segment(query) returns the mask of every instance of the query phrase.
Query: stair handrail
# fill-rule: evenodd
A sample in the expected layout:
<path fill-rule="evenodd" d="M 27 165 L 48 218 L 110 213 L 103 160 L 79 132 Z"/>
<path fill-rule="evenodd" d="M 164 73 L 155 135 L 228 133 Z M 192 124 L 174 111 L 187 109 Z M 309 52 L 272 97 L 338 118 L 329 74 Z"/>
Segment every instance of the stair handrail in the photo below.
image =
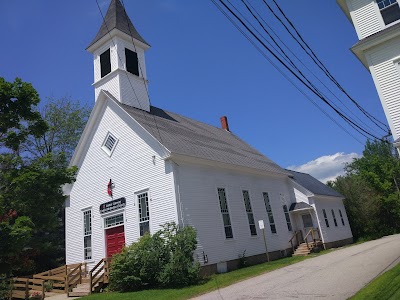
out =
<path fill-rule="evenodd" d="M 297 237 L 299 233 L 301 233 L 301 231 L 295 231 L 293 235 L 290 239 L 289 242 L 290 242 L 292 247 L 292 251 L 294 252 L 293 238 L 294 238 L 296 237 L 297 242 L 299 245 L 298 237 Z"/>
<path fill-rule="evenodd" d="M 89 272 L 89 276 L 90 286 L 89 293 L 91 294 L 93 290 L 93 289 L 100 280 L 103 279 L 103 283 L 107 278 L 108 280 L 109 272 L 109 266 L 108 268 L 109 263 L 109 259 L 107 258 L 102 258 Z M 104 272 L 100 274 L 101 270 L 102 271 Z"/>
<path fill-rule="evenodd" d="M 309 234 L 313 231 L 314 228 L 311 228 L 308 232 L 304 238 L 304 242 L 307 244 L 307 248 L 310 249 L 307 238 L 308 238 Z"/>
<path fill-rule="evenodd" d="M 82 263 L 80 263 L 75 265 L 77 266 L 68 272 L 68 270 L 66 267 L 66 271 L 65 286 L 65 291 L 69 297 L 70 287 L 79 283 L 82 283 Z"/>

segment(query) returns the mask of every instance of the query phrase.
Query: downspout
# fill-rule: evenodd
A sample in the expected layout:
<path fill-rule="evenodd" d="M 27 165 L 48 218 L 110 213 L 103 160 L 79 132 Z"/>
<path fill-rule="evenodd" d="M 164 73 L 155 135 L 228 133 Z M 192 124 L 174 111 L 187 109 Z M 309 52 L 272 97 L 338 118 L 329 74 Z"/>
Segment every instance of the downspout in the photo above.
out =
<path fill-rule="evenodd" d="M 183 210 L 183 207 L 181 199 L 180 191 L 179 174 L 179 168 L 178 170 L 179 165 L 175 162 L 173 160 L 169 160 L 172 162 L 173 168 L 173 173 L 176 197 L 177 199 L 178 217 L 179 225 L 183 227 L 185 226 Z"/>

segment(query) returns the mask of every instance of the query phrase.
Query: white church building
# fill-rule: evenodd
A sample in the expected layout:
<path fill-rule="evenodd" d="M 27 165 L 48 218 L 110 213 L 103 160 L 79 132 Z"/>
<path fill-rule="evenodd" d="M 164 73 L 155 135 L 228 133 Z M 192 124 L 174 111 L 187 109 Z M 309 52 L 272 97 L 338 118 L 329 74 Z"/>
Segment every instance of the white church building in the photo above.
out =
<path fill-rule="evenodd" d="M 229 130 L 227 118 L 221 117 L 221 129 L 150 105 L 149 101 L 145 57 L 145 53 L 150 47 L 134 27 L 119 0 L 111 0 L 104 22 L 96 36 L 87 49 L 94 56 L 94 73 L 95 105 L 70 164 L 80 168 L 75 183 L 66 189 L 66 264 L 87 262 L 89 266 L 120 251 L 124 245 L 130 245 L 147 233 L 155 233 L 165 222 L 175 222 L 182 226 L 192 226 L 196 229 L 198 245 L 194 255 L 207 272 L 216 272 L 218 264 L 230 269 L 236 268 L 239 254 L 245 253 L 251 263 L 266 261 L 263 233 L 265 233 L 269 257 L 274 259 L 291 254 L 309 232 L 327 248 L 352 243 L 352 235 L 341 195 L 307 174 L 285 170 L 243 141 Z M 260 229 L 259 221 L 263 221 L 265 227 L 264 232 Z"/>

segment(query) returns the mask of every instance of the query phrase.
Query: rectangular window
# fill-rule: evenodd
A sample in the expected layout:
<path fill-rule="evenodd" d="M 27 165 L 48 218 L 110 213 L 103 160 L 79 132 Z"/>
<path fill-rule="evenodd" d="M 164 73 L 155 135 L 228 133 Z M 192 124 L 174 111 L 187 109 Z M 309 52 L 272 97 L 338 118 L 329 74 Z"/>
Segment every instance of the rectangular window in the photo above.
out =
<path fill-rule="evenodd" d="M 276 228 L 272 211 L 271 204 L 270 206 L 269 194 L 266 192 L 264 192 L 263 195 L 265 205 L 269 222 L 270 224 L 270 228 L 272 233 L 277 233 Z"/>
<path fill-rule="evenodd" d="M 110 217 L 105 219 L 105 228 L 107 228 L 123 224 L 124 222 L 123 218 L 123 214 L 121 214 L 119 215 Z"/>
<path fill-rule="evenodd" d="M 321 210 L 323 211 L 323 215 L 325 220 L 326 227 L 329 227 L 329 223 L 327 215 L 325 209 Z"/>
<path fill-rule="evenodd" d="M 283 205 L 283 209 L 287 225 L 288 231 L 292 231 L 292 226 L 290 216 L 286 203 L 285 198 L 283 194 L 280 194 L 280 198 Z"/>
<path fill-rule="evenodd" d="M 396 21 L 400 19 L 400 8 L 398 3 L 397 0 L 377 0 L 377 3 L 385 25 L 387 25 Z"/>
<path fill-rule="evenodd" d="M 232 238 L 233 238 L 233 234 L 232 227 L 230 219 L 225 190 L 224 188 L 218 188 L 218 194 L 221 212 L 223 220 L 225 235 L 227 239 Z"/>
<path fill-rule="evenodd" d="M 331 211 L 334 222 L 335 227 L 339 226 L 337 224 L 337 222 L 333 208 Z"/>
<path fill-rule="evenodd" d="M 141 194 L 137 195 L 138 198 L 139 216 L 140 236 L 142 236 L 146 233 L 150 233 L 149 222 L 149 212 L 148 193 L 146 192 Z"/>
<path fill-rule="evenodd" d="M 91 210 L 87 210 L 83 212 L 83 216 L 84 234 L 84 259 L 87 260 L 91 260 L 92 258 L 92 238 L 91 240 L 92 234 L 92 227 L 91 214 Z"/>
<path fill-rule="evenodd" d="M 341 211 L 339 208 L 339 213 L 341 220 L 343 226 L 345 226 L 345 224 L 343 216 Z"/>
<path fill-rule="evenodd" d="M 256 236 L 257 234 L 254 217 L 253 214 L 250 200 L 249 193 L 246 189 L 242 191 L 245 208 L 247 214 L 249 226 L 250 228 L 250 232 L 252 236 Z"/>
<path fill-rule="evenodd" d="M 137 53 L 125 48 L 126 66 L 126 70 L 131 73 L 135 75 L 139 76 L 139 70 Z"/>
<path fill-rule="evenodd" d="M 111 66 L 110 53 L 110 49 L 108 49 L 100 55 L 100 61 L 101 73 L 101 77 L 103 77 L 111 72 Z"/>

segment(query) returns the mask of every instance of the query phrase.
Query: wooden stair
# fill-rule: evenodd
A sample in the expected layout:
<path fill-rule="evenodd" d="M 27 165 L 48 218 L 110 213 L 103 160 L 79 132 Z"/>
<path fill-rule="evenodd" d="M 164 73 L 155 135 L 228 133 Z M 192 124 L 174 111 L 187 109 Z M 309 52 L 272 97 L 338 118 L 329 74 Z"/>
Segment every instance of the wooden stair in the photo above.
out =
<path fill-rule="evenodd" d="M 77 286 L 73 288 L 71 292 L 68 293 L 68 297 L 81 297 L 86 296 L 90 294 L 90 282 L 86 283 L 77 284 Z"/>
<path fill-rule="evenodd" d="M 301 243 L 297 248 L 294 253 L 293 256 L 305 256 L 309 255 L 313 247 L 314 246 L 310 243 L 308 247 L 306 243 Z"/>

